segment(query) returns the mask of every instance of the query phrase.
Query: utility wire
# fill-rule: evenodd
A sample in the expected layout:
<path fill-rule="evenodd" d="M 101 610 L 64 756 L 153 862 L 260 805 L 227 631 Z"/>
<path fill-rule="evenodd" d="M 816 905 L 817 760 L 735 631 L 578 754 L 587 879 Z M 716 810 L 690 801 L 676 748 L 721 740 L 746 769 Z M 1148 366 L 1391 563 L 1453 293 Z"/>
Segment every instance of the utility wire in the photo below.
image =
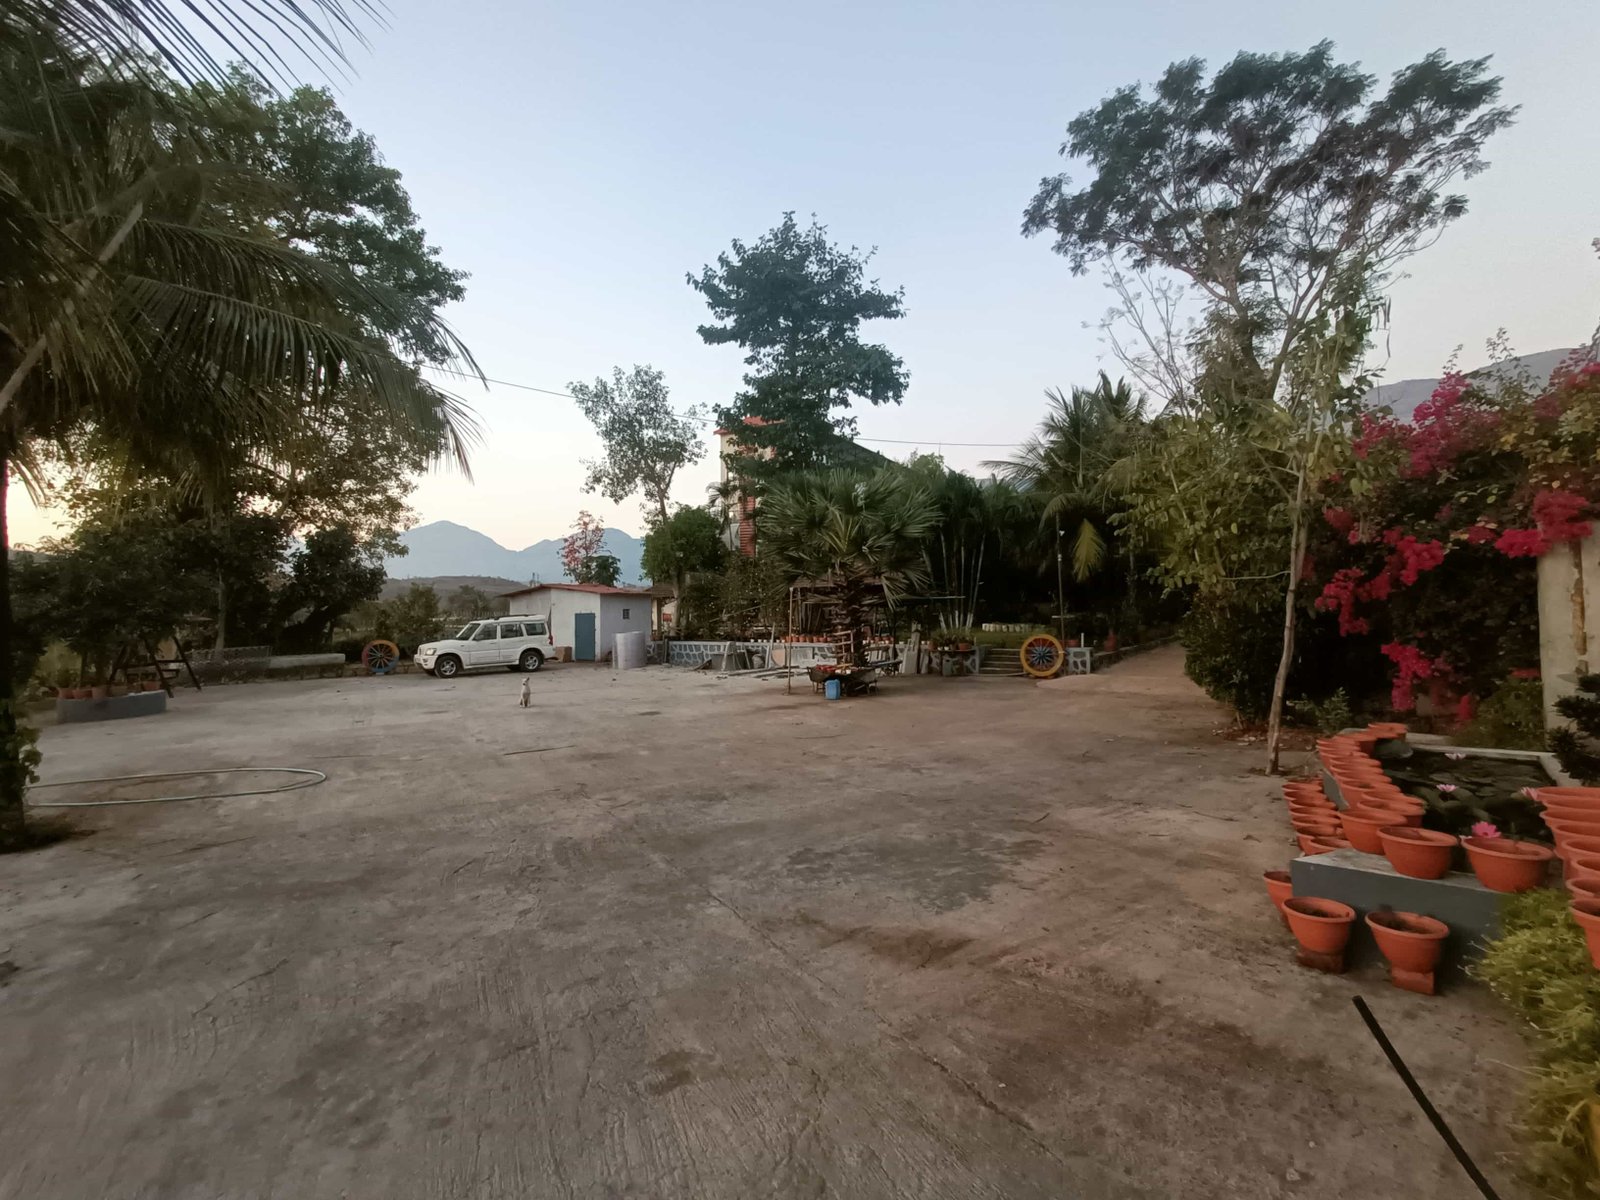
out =
<path fill-rule="evenodd" d="M 859 442 L 870 442 L 899 445 L 1012 449 L 1022 442 L 974 442 L 940 439 L 904 439 L 858 436 L 850 439 Z M 482 382 L 547 395 L 576 400 L 570 393 L 504 380 L 482 376 L 449 368 L 429 365 L 427 369 Z M 709 420 L 701 420 L 701 425 L 709 427 L 715 423 Z"/>

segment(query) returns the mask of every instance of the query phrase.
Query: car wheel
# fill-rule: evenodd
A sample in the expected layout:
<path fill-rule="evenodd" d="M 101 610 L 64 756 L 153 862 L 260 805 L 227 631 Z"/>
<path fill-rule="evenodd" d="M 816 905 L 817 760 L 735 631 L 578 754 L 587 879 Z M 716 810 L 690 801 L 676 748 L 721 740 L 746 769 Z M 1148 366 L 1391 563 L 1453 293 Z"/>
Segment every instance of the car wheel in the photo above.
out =
<path fill-rule="evenodd" d="M 544 657 L 541 652 L 535 649 L 527 649 L 521 656 L 519 663 L 520 669 L 525 672 L 537 672 L 542 666 L 544 662 Z"/>
<path fill-rule="evenodd" d="M 462 665 L 459 659 L 452 655 L 447 655 L 438 659 L 435 666 L 435 674 L 441 678 L 451 678 L 457 675 L 462 669 Z"/>

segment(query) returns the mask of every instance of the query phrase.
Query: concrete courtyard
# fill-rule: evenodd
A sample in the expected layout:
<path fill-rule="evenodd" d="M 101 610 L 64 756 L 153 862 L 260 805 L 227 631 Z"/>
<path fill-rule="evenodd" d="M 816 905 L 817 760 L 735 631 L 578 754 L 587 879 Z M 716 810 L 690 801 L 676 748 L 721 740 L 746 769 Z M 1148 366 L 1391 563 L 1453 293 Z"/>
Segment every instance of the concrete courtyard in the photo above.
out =
<path fill-rule="evenodd" d="M 82 836 L 0 862 L 0 1197 L 36 1200 L 611 1198 L 898 1197 L 1463 1197 L 1471 1187 L 1370 1040 L 1349 1000 L 1364 994 L 1425 1088 L 1504 1196 L 1517 1195 L 1505 1157 L 1523 1053 L 1516 1031 L 1481 987 L 1429 999 L 1393 990 L 1377 968 L 1335 979 L 1299 969 L 1258 877 L 1293 853 L 1276 783 L 1256 773 L 1263 753 L 1216 737 L 1222 713 L 1184 679 L 1175 648 L 1048 687 L 1006 678 L 892 680 L 877 697 L 828 704 L 808 686 L 655 668 L 623 674 L 567 665 L 533 676 L 533 708 L 516 706 L 521 677 L 502 672 L 445 682 L 420 676 L 238 686 L 183 693 L 164 717 L 44 730 L 45 779 L 244 766 L 314 767 L 328 782 L 279 796 L 74 811 Z M 179 785 L 270 786 L 271 778 L 227 776 Z"/>

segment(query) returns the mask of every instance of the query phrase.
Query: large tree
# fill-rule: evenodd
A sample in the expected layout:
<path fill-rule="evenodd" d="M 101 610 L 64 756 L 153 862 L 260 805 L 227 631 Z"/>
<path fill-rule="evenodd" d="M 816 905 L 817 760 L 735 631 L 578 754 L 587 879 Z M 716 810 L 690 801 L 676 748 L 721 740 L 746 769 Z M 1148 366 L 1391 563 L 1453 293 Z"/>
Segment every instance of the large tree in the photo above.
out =
<path fill-rule="evenodd" d="M 596 378 L 593 384 L 569 382 L 568 389 L 600 436 L 605 457 L 584 463 L 588 473 L 584 490 L 597 491 L 616 504 L 635 494 L 643 494 L 646 517 L 653 523 L 667 521 L 670 487 L 678 470 L 703 458 L 700 425 L 705 415 L 695 406 L 680 414 L 672 408 L 662 372 L 650 366 L 635 365 L 629 374 L 615 366 L 612 379 Z"/>
<path fill-rule="evenodd" d="M 1500 84 L 1483 59 L 1451 62 L 1441 50 L 1396 73 L 1385 93 L 1355 64 L 1337 62 L 1326 41 L 1301 54 L 1240 54 L 1208 80 L 1198 58 L 1171 65 L 1150 94 L 1130 85 L 1070 122 L 1063 153 L 1086 162 L 1095 177 L 1075 192 L 1067 175 L 1046 178 L 1025 213 L 1024 233 L 1050 231 L 1075 272 L 1101 263 L 1122 301 L 1107 321 L 1113 346 L 1132 374 L 1173 407 L 1244 450 L 1230 466 L 1239 487 L 1260 489 L 1276 553 L 1246 573 L 1283 580 L 1283 639 L 1269 716 L 1269 763 L 1276 770 L 1282 702 L 1294 656 L 1295 618 L 1308 521 L 1340 406 L 1348 401 L 1383 286 L 1403 259 L 1432 242 L 1467 206 L 1451 185 L 1482 170 L 1486 139 L 1511 122 L 1515 110 L 1499 106 Z M 1148 508 L 1203 522 L 1199 539 L 1211 552 L 1194 561 L 1195 537 L 1166 541 L 1177 570 L 1197 570 L 1219 596 L 1242 580 L 1212 565 L 1241 497 L 1216 508 L 1185 508 L 1177 483 Z M 1184 291 L 1200 305 L 1187 327 L 1177 315 Z M 1155 479 L 1177 479 L 1176 462 L 1155 463 Z"/>
<path fill-rule="evenodd" d="M 0 195 L 0 490 L 13 468 L 36 485 L 44 449 L 91 437 L 137 470 L 148 462 L 182 461 L 195 480 L 221 479 L 242 456 L 277 463 L 309 418 L 356 394 L 394 425 L 448 448 L 459 445 L 460 410 L 401 356 L 406 339 L 372 333 L 373 326 L 399 327 L 415 317 L 389 290 L 346 267 L 284 244 L 254 218 L 250 197 L 273 182 L 227 161 L 229 119 L 214 101 L 88 54 L 68 22 L 91 5 L 62 5 L 50 12 L 0 12 Z M 21 842 L 26 780 L 12 703 L 8 562 L 0 525 L 0 684 L 0 844 Z M 453 346 L 453 337 L 435 317 L 416 332 Z M 366 322 L 355 314 L 386 314 Z"/>
<path fill-rule="evenodd" d="M 716 321 L 697 330 L 708 345 L 735 344 L 745 350 L 745 389 L 716 411 L 719 422 L 751 453 L 739 455 L 738 468 L 756 480 L 789 471 L 847 462 L 856 425 L 850 410 L 857 404 L 899 404 L 909 382 L 902 360 L 883 345 L 862 341 L 861 326 L 866 321 L 896 319 L 903 315 L 903 291 L 887 291 L 865 274 L 873 252 L 839 248 L 829 241 L 826 228 L 815 221 L 802 230 L 790 211 L 778 226 L 752 244 L 739 241 L 687 282 L 703 295 Z"/>
<path fill-rule="evenodd" d="M 645 536 L 641 564 L 645 575 L 655 582 L 671 582 L 678 594 L 682 595 L 687 576 L 692 573 L 718 571 L 723 565 L 729 552 L 722 538 L 722 528 L 716 516 L 706 509 L 698 507 L 682 507 L 665 520 L 655 523 Z"/>
<path fill-rule="evenodd" d="M 1083 161 L 1093 177 L 1076 191 L 1068 174 L 1046 177 L 1024 214 L 1024 233 L 1050 232 L 1075 273 L 1103 263 L 1123 290 L 1122 323 L 1134 368 L 1164 399 L 1184 404 L 1199 386 L 1222 386 L 1254 398 L 1277 398 L 1302 337 L 1324 324 L 1333 294 L 1355 267 L 1379 285 L 1403 258 L 1429 243 L 1466 209 L 1466 199 L 1448 188 L 1483 169 L 1484 142 L 1512 121 L 1515 110 L 1497 105 L 1501 80 L 1488 74 L 1488 59 L 1450 61 L 1441 50 L 1396 73 L 1383 94 L 1357 64 L 1336 62 L 1332 42 L 1321 42 L 1302 54 L 1240 53 L 1208 80 L 1199 58 L 1173 63 L 1150 92 L 1130 84 L 1070 122 L 1061 154 Z M 1194 290 L 1201 304 L 1195 329 L 1205 362 L 1170 363 L 1193 343 L 1150 317 L 1163 313 L 1162 273 Z"/>

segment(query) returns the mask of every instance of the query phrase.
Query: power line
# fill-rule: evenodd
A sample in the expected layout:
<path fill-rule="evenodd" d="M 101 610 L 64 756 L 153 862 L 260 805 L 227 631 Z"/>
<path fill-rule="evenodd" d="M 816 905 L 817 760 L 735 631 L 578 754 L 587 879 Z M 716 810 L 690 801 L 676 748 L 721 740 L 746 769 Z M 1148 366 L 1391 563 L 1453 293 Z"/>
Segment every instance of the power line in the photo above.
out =
<path fill-rule="evenodd" d="M 850 439 L 859 442 L 871 442 L 883 444 L 972 448 L 1015 448 L 1021 442 L 974 442 L 940 439 L 904 439 L 858 436 Z M 427 369 L 467 379 L 475 379 L 483 382 L 541 394 L 576 400 L 570 393 L 475 374 L 428 364 Z M 705 426 L 712 426 L 715 422 L 702 419 L 699 423 Z"/>

